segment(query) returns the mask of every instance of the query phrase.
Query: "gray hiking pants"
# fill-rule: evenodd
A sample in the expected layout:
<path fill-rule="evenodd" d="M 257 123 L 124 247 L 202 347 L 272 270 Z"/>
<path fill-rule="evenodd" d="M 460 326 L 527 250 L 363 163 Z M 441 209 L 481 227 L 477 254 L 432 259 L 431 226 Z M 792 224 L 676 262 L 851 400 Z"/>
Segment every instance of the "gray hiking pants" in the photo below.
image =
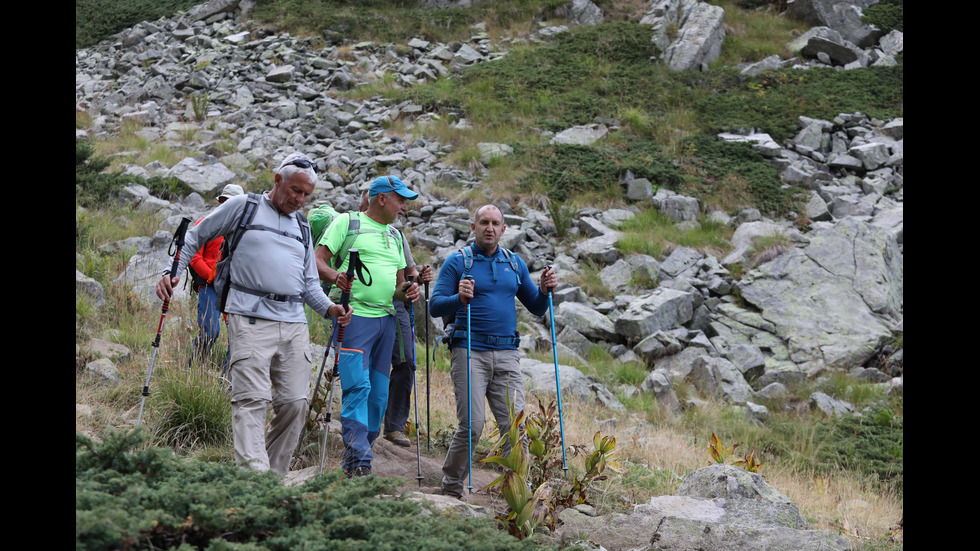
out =
<path fill-rule="evenodd" d="M 519 352 L 515 350 L 474 351 L 471 355 L 472 441 L 474 449 L 483 431 L 485 420 L 485 398 L 498 425 L 503 432 L 510 428 L 508 405 L 508 397 L 513 406 L 515 414 L 523 410 L 525 403 L 523 381 L 519 365 Z M 469 419 L 467 409 L 467 352 L 465 347 L 452 348 L 451 373 L 455 394 L 458 425 L 444 463 L 442 485 L 444 491 L 463 494 L 464 486 L 468 486 L 469 463 L 468 436 Z M 510 445 L 504 447 L 504 457 L 509 453 Z"/>

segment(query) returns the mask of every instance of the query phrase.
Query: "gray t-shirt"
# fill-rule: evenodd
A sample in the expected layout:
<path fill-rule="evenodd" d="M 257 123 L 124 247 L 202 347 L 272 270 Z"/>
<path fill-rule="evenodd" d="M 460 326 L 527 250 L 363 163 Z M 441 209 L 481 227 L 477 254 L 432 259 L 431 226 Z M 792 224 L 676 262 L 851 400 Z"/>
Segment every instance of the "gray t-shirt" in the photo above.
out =
<path fill-rule="evenodd" d="M 333 304 L 321 289 L 316 268 L 312 241 L 308 247 L 303 247 L 301 230 L 297 214 L 281 214 L 273 206 L 266 191 L 259 198 L 252 226 L 261 226 L 273 231 L 250 229 L 243 234 L 231 261 L 231 283 L 243 288 L 284 297 L 302 295 L 303 302 L 281 301 L 232 288 L 229 289 L 225 312 L 282 322 L 307 322 L 302 303 L 307 304 L 321 316 L 325 316 L 328 308 Z M 201 246 L 220 236 L 229 239 L 237 227 L 247 202 L 247 194 L 227 200 L 187 233 L 177 273 L 181 275 L 189 260 Z"/>

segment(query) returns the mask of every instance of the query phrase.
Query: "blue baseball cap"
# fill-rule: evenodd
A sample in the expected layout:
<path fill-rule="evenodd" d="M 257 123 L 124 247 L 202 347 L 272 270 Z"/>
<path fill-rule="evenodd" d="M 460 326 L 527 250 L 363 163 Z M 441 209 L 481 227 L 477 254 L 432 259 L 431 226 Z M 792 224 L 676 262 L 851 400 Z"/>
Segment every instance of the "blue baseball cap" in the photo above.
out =
<path fill-rule="evenodd" d="M 396 176 L 387 175 L 378 177 L 373 181 L 369 191 L 369 196 L 373 197 L 381 193 L 394 191 L 406 199 L 412 200 L 418 198 L 418 193 L 412 191 Z"/>

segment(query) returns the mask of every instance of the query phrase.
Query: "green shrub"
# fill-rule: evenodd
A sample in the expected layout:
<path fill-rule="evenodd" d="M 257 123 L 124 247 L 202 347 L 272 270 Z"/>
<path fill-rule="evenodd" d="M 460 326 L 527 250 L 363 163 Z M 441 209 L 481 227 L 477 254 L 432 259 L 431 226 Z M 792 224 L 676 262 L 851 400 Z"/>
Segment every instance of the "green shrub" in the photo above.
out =
<path fill-rule="evenodd" d="M 594 146 L 555 144 L 531 147 L 526 153 L 534 169 L 522 183 L 526 186 L 542 185 L 547 189 L 552 200 L 561 202 L 585 192 L 619 195 L 619 177 L 630 170 L 636 178 L 646 178 L 656 186 L 675 187 L 682 181 L 681 173 L 651 140 L 627 137 L 623 139 L 610 140 Z"/>
<path fill-rule="evenodd" d="M 765 212 L 786 213 L 791 205 L 791 192 L 781 188 L 779 173 L 773 165 L 747 143 L 719 141 L 712 136 L 698 135 L 687 139 L 684 143 L 687 154 L 685 169 L 687 176 L 680 190 L 709 204 L 730 212 L 753 205 Z"/>
<path fill-rule="evenodd" d="M 142 21 L 149 21 L 172 15 L 180 10 L 186 10 L 199 3 L 199 0 L 76 0 L 76 48 L 83 48 L 94 44 L 113 34 Z"/>
<path fill-rule="evenodd" d="M 173 178 L 154 177 L 146 179 L 136 176 L 127 175 L 120 172 L 103 172 L 110 166 L 110 161 L 102 156 L 94 154 L 94 148 L 88 141 L 76 139 L 76 204 L 88 207 L 98 207 L 105 206 L 111 197 L 117 194 L 122 187 L 132 184 L 140 184 L 146 186 L 154 196 L 170 200 L 182 195 L 189 194 L 192 190 L 186 185 Z M 78 241 L 80 228 L 76 227 L 76 241 Z"/>
<path fill-rule="evenodd" d="M 98 444 L 76 432 L 76 550 L 197 548 L 290 550 L 299 549 L 443 549 L 539 549 L 530 542 L 520 542 L 495 529 L 489 521 L 423 511 L 418 503 L 400 499 L 377 499 L 378 494 L 394 494 L 397 481 L 376 477 L 346 480 L 339 471 L 328 472 L 299 486 L 287 487 L 272 472 L 260 473 L 223 463 L 208 463 L 191 459 L 178 460 L 160 448 L 139 449 L 144 438 L 140 432 L 120 433 L 108 432 Z"/>
<path fill-rule="evenodd" d="M 862 12 L 862 21 L 866 23 L 875 25 L 885 33 L 896 30 L 904 33 L 903 26 L 903 6 L 904 0 L 882 0 L 881 2 L 863 9 Z"/>
<path fill-rule="evenodd" d="M 903 62 L 891 67 L 873 67 L 843 71 L 827 68 L 815 68 L 807 70 L 786 69 L 766 72 L 744 80 L 733 69 L 722 69 L 711 72 L 713 92 L 695 103 L 701 117 L 702 130 L 709 134 L 725 131 L 756 128 L 768 133 L 780 144 L 799 131 L 798 118 L 802 116 L 830 119 L 841 113 L 861 112 L 870 116 L 885 119 L 903 115 Z"/>

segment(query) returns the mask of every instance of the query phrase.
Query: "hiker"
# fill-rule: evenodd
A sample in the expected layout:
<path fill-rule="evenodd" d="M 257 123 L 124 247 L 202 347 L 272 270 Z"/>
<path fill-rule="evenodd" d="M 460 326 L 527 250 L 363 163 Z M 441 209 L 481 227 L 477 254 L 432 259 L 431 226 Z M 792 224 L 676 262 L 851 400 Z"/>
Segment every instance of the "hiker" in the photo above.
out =
<path fill-rule="evenodd" d="M 218 237 L 199 249 L 189 263 L 189 270 L 192 280 L 192 289 L 198 293 L 198 302 L 197 321 L 199 332 L 193 343 L 193 354 L 189 364 L 195 358 L 202 360 L 207 356 L 220 333 L 219 311 L 214 283 L 217 263 L 220 259 L 220 251 L 223 241 L 223 237 Z M 245 194 L 242 186 L 235 184 L 227 184 L 217 199 L 219 206 L 230 198 Z M 199 224 L 203 217 L 194 224 Z"/>
<path fill-rule="evenodd" d="M 369 203 L 364 212 L 351 212 L 336 218 L 327 229 L 316 250 L 320 278 L 340 289 L 346 289 L 348 284 L 346 273 L 350 257 L 348 250 L 357 249 L 363 269 L 351 284 L 351 302 L 357 310 L 346 329 L 339 369 L 342 388 L 341 430 L 345 449 L 342 462 L 343 469 L 348 476 L 365 476 L 371 473 L 372 446 L 379 433 L 388 398 L 390 364 L 395 337 L 396 317 L 392 301 L 416 300 L 420 291 L 418 285 L 405 286 L 405 244 L 399 231 L 389 225 L 408 208 L 408 201 L 419 197 L 396 176 L 380 176 L 373 181 L 368 191 Z"/>
<path fill-rule="evenodd" d="M 451 377 L 454 387 L 458 425 L 443 466 L 442 493 L 461 498 L 465 478 L 469 473 L 469 426 L 467 395 L 467 331 L 464 302 L 470 307 L 471 379 L 472 441 L 478 441 L 485 421 L 484 395 L 501 431 L 510 426 L 508 401 L 516 414 L 524 409 L 524 386 L 519 364 L 519 335 L 516 329 L 515 296 L 535 316 L 542 316 L 548 308 L 547 289 L 557 286 L 557 276 L 551 267 L 542 272 L 539 288 L 532 282 L 527 266 L 521 258 L 498 245 L 506 228 L 501 211 L 495 205 L 486 205 L 476 211 L 471 227 L 475 236 L 474 243 L 451 256 L 442 266 L 430 302 L 430 313 L 434 316 L 456 316 L 447 331 L 451 355 Z M 507 457 L 510 445 L 506 442 L 503 452 Z"/>
<path fill-rule="evenodd" d="M 313 192 L 316 179 L 315 164 L 303 153 L 292 153 L 285 158 L 276 170 L 273 189 L 260 195 L 252 193 L 228 199 L 186 234 L 184 250 L 176 274 L 182 273 L 188 258 L 204 244 L 220 236 L 226 237 L 226 249 L 216 277 L 219 304 L 228 317 L 228 330 L 231 349 L 233 438 L 236 462 L 255 470 L 272 470 L 280 474 L 287 473 L 304 424 L 311 377 L 311 354 L 304 302 L 321 316 L 329 315 L 345 325 L 350 321 L 351 311 L 331 302 L 319 286 L 314 260 L 314 251 L 308 223 L 299 210 Z M 156 285 L 157 296 L 168 299 L 179 279 L 175 274 L 165 274 Z M 267 436 L 265 431 L 267 410 L 270 402 L 275 412 Z"/>

